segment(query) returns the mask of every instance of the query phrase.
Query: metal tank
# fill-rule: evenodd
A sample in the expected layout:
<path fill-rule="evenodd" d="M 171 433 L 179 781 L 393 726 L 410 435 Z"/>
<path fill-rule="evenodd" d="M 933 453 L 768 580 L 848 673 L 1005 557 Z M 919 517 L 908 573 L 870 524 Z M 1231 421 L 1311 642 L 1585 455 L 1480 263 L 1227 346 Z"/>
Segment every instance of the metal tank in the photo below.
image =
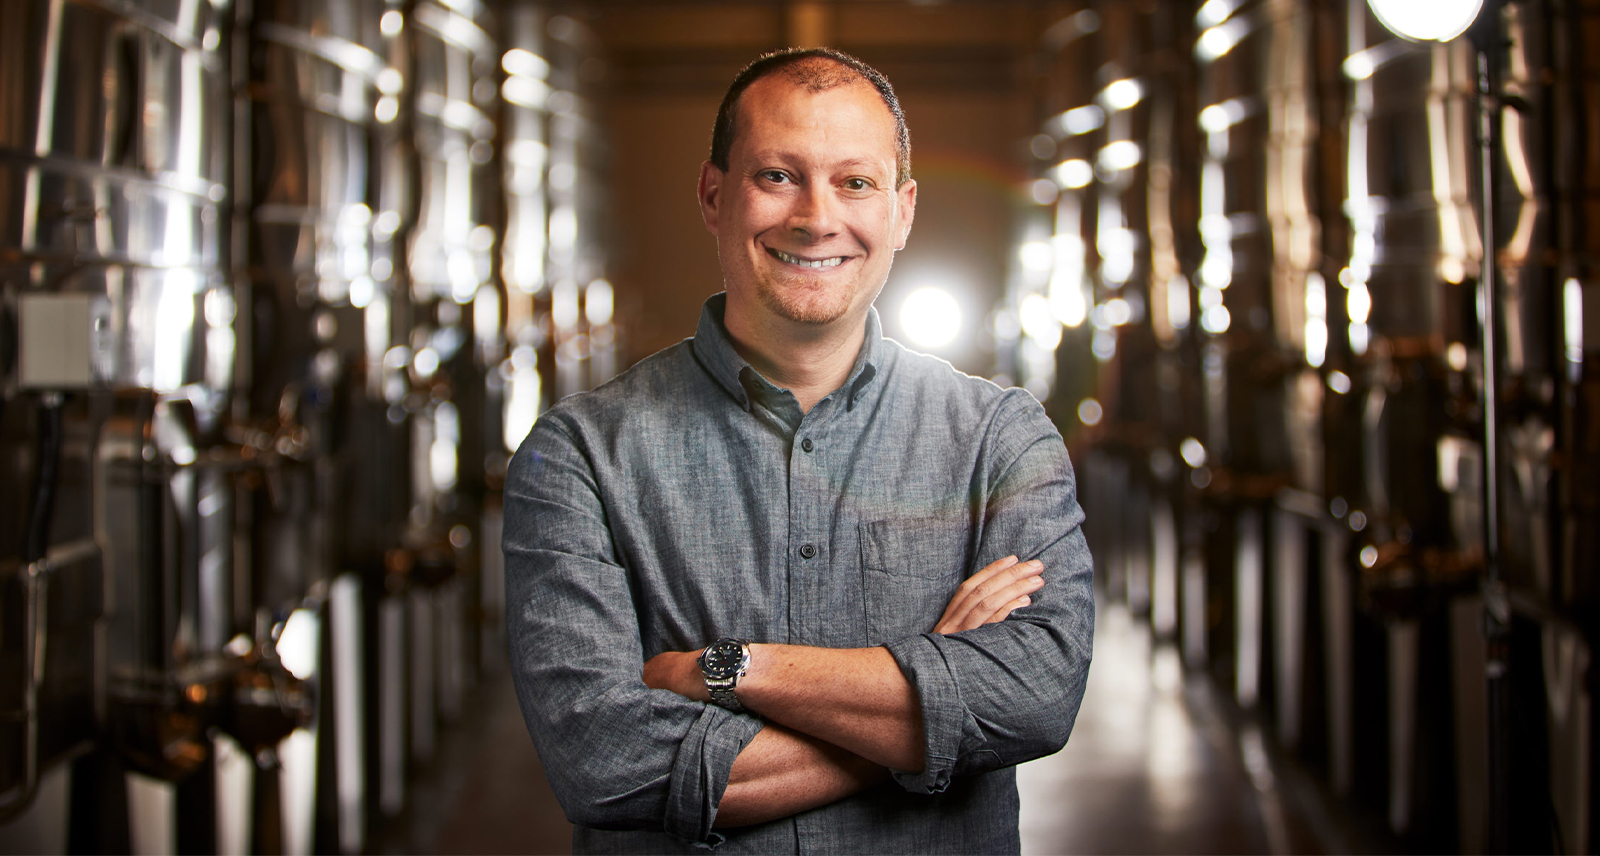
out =
<path fill-rule="evenodd" d="M 1005 307 L 1027 328 L 1027 295 L 1074 298 L 1073 320 L 1118 317 L 1078 354 L 1066 328 L 1047 406 L 1074 442 L 1097 560 L 1110 596 L 1149 614 L 1158 638 L 1171 638 L 1170 577 L 1177 553 L 1176 637 L 1189 664 L 1208 672 L 1355 811 L 1389 826 L 1397 846 L 1478 851 L 1508 847 L 1581 853 L 1590 840 L 1593 710 L 1579 675 L 1589 668 L 1594 627 L 1595 290 L 1596 148 L 1592 145 L 1600 23 L 1592 4 L 1560 0 L 1489 3 L 1471 33 L 1444 43 L 1411 42 L 1392 35 L 1363 0 L 1209 0 L 1092 9 L 1107 52 L 1061 50 L 1050 34 L 1074 29 L 1081 8 L 1064 3 L 1045 10 L 1042 172 L 1056 191 L 1052 281 L 1021 289 Z M 1122 118 L 1105 108 L 1105 87 L 1116 78 L 1138 81 L 1142 97 Z M 1095 170 L 1097 156 L 1126 141 L 1141 153 L 1132 171 Z M 1193 20 L 1176 28 L 1189 48 L 1174 62 L 1150 16 Z"/>
<path fill-rule="evenodd" d="M 407 776 L 429 757 L 481 672 L 503 652 L 498 490 L 509 456 L 554 389 L 571 392 L 614 374 L 616 334 L 600 229 L 604 147 L 587 94 L 603 71 L 580 27 L 532 2 L 493 8 L 473 2 L 105 3 L 7 2 L 0 47 L 0 436 L 10 524 L 0 530 L 9 564 L 0 600 L 11 627 L 0 649 L 0 740 L 0 825 L 36 850 L 362 852 L 374 819 L 405 806 Z M 578 324 L 552 325 L 554 280 L 573 283 Z M 573 165 L 571 180 L 548 180 L 558 164 Z M 577 212 L 555 229 L 549 211 Z"/>
<path fill-rule="evenodd" d="M 1039 64 L 1047 76 L 1038 103 L 1039 131 L 1027 144 L 1040 172 L 1032 193 L 1042 210 L 1033 220 L 1022 224 L 1022 249 L 994 323 L 1000 372 L 1050 405 L 1050 414 L 1074 447 L 1099 436 L 1105 407 L 1100 403 L 1101 365 L 1094 347 L 1104 353 L 1109 334 L 1089 321 L 1098 288 L 1094 159 L 1106 120 L 1104 108 L 1096 102 L 1096 75 L 1101 63 L 1097 48 L 1103 20 L 1094 3 L 1059 3 L 1051 6 L 1039 39 Z M 1105 506 L 1117 502 L 1122 480 L 1090 475 L 1119 466 L 1111 456 L 1083 458 L 1085 502 L 1093 498 Z M 1115 523 L 1108 518 L 1086 524 L 1086 532 L 1102 568 L 1123 569 Z M 1107 585 L 1115 592 L 1122 587 L 1114 580 Z"/>
<path fill-rule="evenodd" d="M 230 431 L 240 353 L 229 232 L 232 123 L 228 100 L 230 61 L 226 14 L 210 4 L 122 8 L 60 2 L 8 5 L 4 69 L 0 250 L 13 359 L 5 368 L 7 482 L 33 486 L 9 520 L 27 523 L 10 531 L 19 585 L 7 590 L 8 606 L 24 617 L 23 647 L 5 691 L 21 713 L 8 741 L 6 817 L 64 815 L 66 801 L 127 818 L 129 803 L 150 797 L 191 815 L 191 823 L 79 824 L 67 842 L 58 826 L 37 840 L 48 848 L 126 849 L 151 842 L 198 849 L 218 846 L 214 817 L 187 808 L 210 804 L 220 782 L 251 767 L 247 748 L 285 735 L 309 713 L 308 691 L 288 672 L 242 591 L 235 500 L 251 454 Z"/>

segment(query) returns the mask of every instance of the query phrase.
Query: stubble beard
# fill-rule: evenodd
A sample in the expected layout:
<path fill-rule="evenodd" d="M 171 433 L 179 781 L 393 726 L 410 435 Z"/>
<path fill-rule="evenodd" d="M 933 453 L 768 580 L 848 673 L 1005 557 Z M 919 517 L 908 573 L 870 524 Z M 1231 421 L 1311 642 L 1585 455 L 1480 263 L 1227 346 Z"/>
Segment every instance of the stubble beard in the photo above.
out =
<path fill-rule="evenodd" d="M 853 295 L 852 291 L 832 292 L 825 286 L 807 281 L 802 277 L 795 281 L 761 280 L 757 288 L 758 297 L 769 312 L 791 322 L 812 326 L 823 326 L 839 320 L 849 312 Z"/>

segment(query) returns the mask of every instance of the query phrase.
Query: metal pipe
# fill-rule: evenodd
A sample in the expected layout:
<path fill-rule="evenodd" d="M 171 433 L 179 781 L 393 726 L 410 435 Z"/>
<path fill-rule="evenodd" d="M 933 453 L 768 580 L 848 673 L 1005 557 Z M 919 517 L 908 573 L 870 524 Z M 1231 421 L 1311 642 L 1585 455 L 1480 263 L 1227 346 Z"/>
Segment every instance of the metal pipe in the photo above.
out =
<path fill-rule="evenodd" d="M 25 595 L 24 613 L 25 653 L 22 700 L 24 724 L 23 747 L 23 781 L 0 801 L 0 824 L 7 823 L 19 816 L 31 806 L 37 794 L 39 777 L 39 716 L 38 693 L 43 677 L 46 654 L 46 621 L 48 561 L 42 559 L 26 564 L 21 574 Z"/>
<path fill-rule="evenodd" d="M 24 590 L 24 664 L 22 693 L 24 729 L 23 734 L 23 779 L 17 788 L 0 799 L 0 823 L 8 822 L 28 810 L 37 794 L 39 774 L 39 688 L 43 681 L 46 655 L 48 586 L 46 576 L 50 568 L 46 553 L 58 479 L 62 431 L 63 396 L 58 391 L 44 394 L 39 411 L 39 451 L 23 555 L 22 583 Z"/>
<path fill-rule="evenodd" d="M 1485 820 L 1488 852 L 1507 853 L 1508 843 L 1509 706 L 1508 649 L 1510 614 L 1509 600 L 1501 571 L 1498 466 L 1498 355 L 1497 338 L 1498 280 L 1496 268 L 1495 183 L 1497 173 L 1495 153 L 1499 150 L 1500 83 L 1494 53 L 1500 41 L 1497 3 L 1485 10 L 1482 38 L 1477 51 L 1481 201 L 1482 257 L 1479 296 L 1479 315 L 1483 369 L 1483 472 L 1484 576 L 1488 746 L 1488 809 Z"/>

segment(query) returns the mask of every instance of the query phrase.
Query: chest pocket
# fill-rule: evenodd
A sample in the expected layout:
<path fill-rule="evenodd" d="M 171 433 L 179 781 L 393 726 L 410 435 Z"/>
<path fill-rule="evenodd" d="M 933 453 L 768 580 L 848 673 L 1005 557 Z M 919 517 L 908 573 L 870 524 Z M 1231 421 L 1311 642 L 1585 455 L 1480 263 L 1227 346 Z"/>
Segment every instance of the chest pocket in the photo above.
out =
<path fill-rule="evenodd" d="M 900 637 L 931 631 L 964 577 L 967 549 L 967 526 L 963 519 L 942 517 L 879 521 L 861 524 L 862 568 L 868 645 L 875 646 Z"/>

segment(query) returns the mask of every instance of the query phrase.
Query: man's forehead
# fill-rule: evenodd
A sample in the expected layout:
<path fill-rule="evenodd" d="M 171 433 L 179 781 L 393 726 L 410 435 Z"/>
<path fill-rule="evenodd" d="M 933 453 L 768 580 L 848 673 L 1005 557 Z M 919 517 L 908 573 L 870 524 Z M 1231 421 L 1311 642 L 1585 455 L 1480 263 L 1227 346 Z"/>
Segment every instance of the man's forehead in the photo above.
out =
<path fill-rule="evenodd" d="M 774 106 L 838 94 L 855 95 L 860 103 L 868 105 L 867 109 L 876 121 L 881 121 L 886 133 L 886 142 L 892 152 L 895 146 L 895 121 L 893 115 L 875 88 L 868 82 L 858 76 L 852 76 L 832 86 L 817 87 L 787 79 L 780 74 L 763 78 L 751 84 L 740 100 L 734 126 L 738 129 L 739 121 L 749 121 L 749 101 Z"/>

